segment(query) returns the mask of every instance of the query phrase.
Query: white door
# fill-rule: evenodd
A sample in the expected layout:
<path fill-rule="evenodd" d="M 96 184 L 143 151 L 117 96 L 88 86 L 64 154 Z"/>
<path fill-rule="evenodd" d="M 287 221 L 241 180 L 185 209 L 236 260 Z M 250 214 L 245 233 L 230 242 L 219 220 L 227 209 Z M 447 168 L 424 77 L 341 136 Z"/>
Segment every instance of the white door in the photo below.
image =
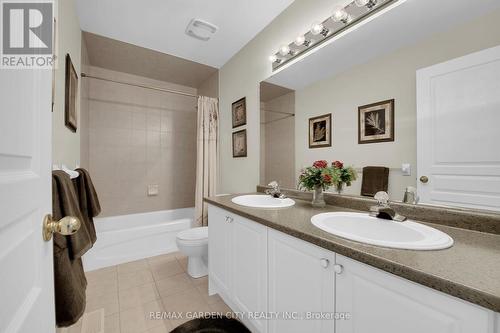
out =
<path fill-rule="evenodd" d="M 344 270 L 336 276 L 336 311 L 351 313 L 350 320 L 336 320 L 336 333 L 372 333 L 376 332 L 391 333 L 464 333 L 468 332 L 481 333 L 493 333 L 493 312 L 450 296 L 371 267 L 337 254 L 337 264 L 342 265 Z"/>
<path fill-rule="evenodd" d="M 334 271 L 335 257 L 334 253 L 281 233 L 270 229 L 268 233 L 269 287 L 269 312 L 282 314 L 286 317 L 269 321 L 269 333 L 301 333 L 305 332 L 328 333 L 334 332 L 335 321 L 333 317 L 320 319 L 314 316 L 323 314 L 332 316 L 335 310 L 335 297 L 334 293 L 335 275 Z"/>
<path fill-rule="evenodd" d="M 500 47 L 495 47 L 417 71 L 417 137 L 418 165 L 418 191 L 422 202 L 500 211 L 500 82 Z"/>
<path fill-rule="evenodd" d="M 45 214 L 51 213 L 51 84 L 52 74 L 51 70 L 0 69 L 0 270 L 0 332 L 21 332 L 26 333 L 55 331 L 52 242 L 45 242 L 42 238 L 42 221 Z"/>
<path fill-rule="evenodd" d="M 210 227 L 209 236 L 209 244 L 208 248 L 209 254 L 209 259 L 208 263 L 209 267 L 209 288 L 210 294 L 219 293 L 226 297 L 230 295 L 230 288 L 231 242 L 231 225 L 229 222 L 229 213 L 215 206 L 209 205 L 208 208 L 208 218 Z"/>
<path fill-rule="evenodd" d="M 268 275 L 267 268 L 267 227 L 239 216 L 235 215 L 229 220 L 232 225 L 232 245 L 231 249 L 232 257 L 232 285 L 231 292 L 233 296 L 233 300 L 238 309 L 244 313 L 267 313 L 267 279 Z M 267 321 L 263 318 L 257 318 L 254 319 L 250 318 L 250 323 L 261 333 L 267 332 Z"/>

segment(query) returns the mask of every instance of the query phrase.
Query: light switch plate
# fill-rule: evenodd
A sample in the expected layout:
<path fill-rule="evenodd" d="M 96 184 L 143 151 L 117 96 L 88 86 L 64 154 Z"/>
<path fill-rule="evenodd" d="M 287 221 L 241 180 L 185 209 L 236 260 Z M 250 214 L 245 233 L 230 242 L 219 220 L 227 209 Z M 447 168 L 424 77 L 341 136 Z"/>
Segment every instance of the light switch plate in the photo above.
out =
<path fill-rule="evenodd" d="M 159 185 L 153 184 L 155 185 L 148 185 L 148 196 L 157 196 L 159 193 Z"/>
<path fill-rule="evenodd" d="M 411 164 L 407 163 L 403 163 L 401 167 L 402 175 L 405 176 L 411 176 Z"/>

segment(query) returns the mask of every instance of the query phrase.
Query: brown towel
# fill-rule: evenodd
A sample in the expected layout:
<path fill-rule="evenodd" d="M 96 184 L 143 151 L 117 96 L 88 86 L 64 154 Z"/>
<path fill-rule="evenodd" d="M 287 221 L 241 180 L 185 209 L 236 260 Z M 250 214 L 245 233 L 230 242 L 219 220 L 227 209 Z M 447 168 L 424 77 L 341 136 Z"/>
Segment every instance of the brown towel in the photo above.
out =
<path fill-rule="evenodd" d="M 79 202 L 80 210 L 85 221 L 83 221 L 87 226 L 92 243 L 93 245 L 96 240 L 96 233 L 93 218 L 98 215 L 101 211 L 101 209 L 98 197 L 90 176 L 87 170 L 80 168 L 75 170 L 79 173 L 79 177 L 73 179 Z"/>
<path fill-rule="evenodd" d="M 54 252 L 54 282 L 55 288 L 56 322 L 58 326 L 62 327 L 69 326 L 77 322 L 84 312 L 86 304 L 86 296 L 85 294 L 87 283 L 83 269 L 81 255 L 91 247 L 91 241 L 87 229 L 83 224 L 83 218 L 79 209 L 77 197 L 72 183 L 69 176 L 64 171 L 53 171 L 52 186 L 53 195 L 52 199 L 53 209 L 53 219 L 58 220 L 65 216 L 74 216 L 78 218 L 82 221 L 82 225 L 79 231 L 75 235 L 69 236 L 65 236 L 58 234 L 54 234 L 53 248 Z"/>
<path fill-rule="evenodd" d="M 365 196 L 369 196 L 373 197 L 377 192 L 382 191 L 388 191 L 388 184 L 389 168 L 373 166 L 363 167 L 362 179 L 361 195 Z"/>

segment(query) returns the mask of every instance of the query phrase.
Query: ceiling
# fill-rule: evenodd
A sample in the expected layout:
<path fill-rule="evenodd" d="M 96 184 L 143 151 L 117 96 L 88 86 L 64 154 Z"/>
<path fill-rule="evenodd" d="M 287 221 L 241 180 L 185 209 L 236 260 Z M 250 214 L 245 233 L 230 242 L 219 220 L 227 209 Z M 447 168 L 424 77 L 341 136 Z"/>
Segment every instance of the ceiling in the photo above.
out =
<path fill-rule="evenodd" d="M 218 68 L 223 65 L 246 44 L 287 7 L 291 4 L 294 0 L 221 0 L 213 1 L 191 0 L 149 0 L 145 1 L 131 0 L 77 0 L 77 12 L 82 30 L 132 44 Z M 198 18 L 214 24 L 220 28 L 217 32 L 208 42 L 201 41 L 185 35 L 186 27 L 192 18 Z"/>
<path fill-rule="evenodd" d="M 218 71 L 216 68 L 163 53 L 93 34 L 85 32 L 82 34 L 86 44 L 89 57 L 89 61 L 91 65 L 112 70 L 136 75 L 187 86 L 197 88 L 212 75 Z"/>
<path fill-rule="evenodd" d="M 500 8 L 500 0 L 408 0 L 399 6 L 367 23 L 361 26 L 288 67 L 284 67 L 266 81 L 295 90 L 304 88 L 317 81 L 328 78 L 355 66 L 364 63 L 402 47 L 413 44 L 425 37 L 451 28 L 459 24 L 467 22 Z"/>
<path fill-rule="evenodd" d="M 261 82 L 260 85 L 260 98 L 261 102 L 267 102 L 279 97 L 287 94 L 291 92 L 293 92 L 293 90 L 273 84 L 266 82 Z"/>

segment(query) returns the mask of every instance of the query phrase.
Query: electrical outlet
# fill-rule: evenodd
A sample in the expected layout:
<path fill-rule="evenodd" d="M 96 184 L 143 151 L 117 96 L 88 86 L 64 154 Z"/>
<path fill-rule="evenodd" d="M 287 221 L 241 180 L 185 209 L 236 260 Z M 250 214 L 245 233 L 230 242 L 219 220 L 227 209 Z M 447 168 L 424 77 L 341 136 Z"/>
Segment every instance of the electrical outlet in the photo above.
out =
<path fill-rule="evenodd" d="M 155 185 L 148 185 L 148 193 L 147 191 L 148 196 L 157 196 L 159 193 L 159 185 L 153 184 Z"/>

